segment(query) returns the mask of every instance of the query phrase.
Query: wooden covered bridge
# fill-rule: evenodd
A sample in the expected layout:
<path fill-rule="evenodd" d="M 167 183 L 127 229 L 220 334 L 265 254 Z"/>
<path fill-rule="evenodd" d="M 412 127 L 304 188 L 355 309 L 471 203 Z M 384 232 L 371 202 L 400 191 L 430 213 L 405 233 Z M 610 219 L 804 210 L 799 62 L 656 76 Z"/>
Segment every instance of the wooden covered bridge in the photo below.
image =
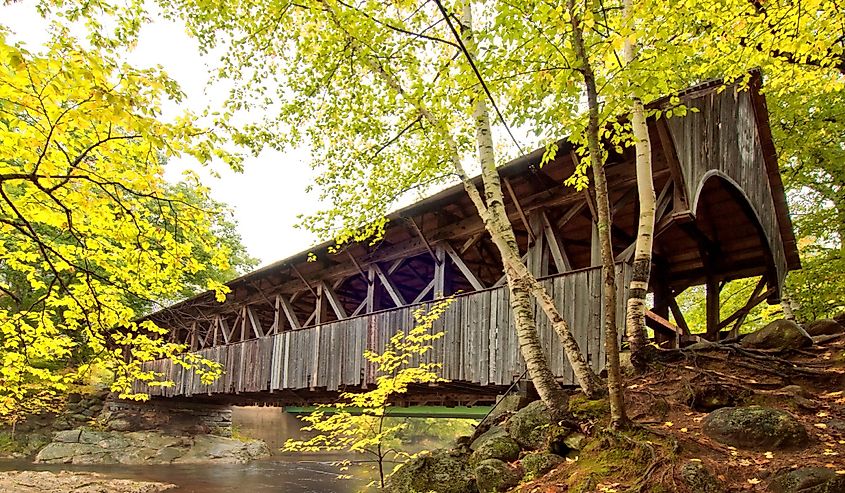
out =
<path fill-rule="evenodd" d="M 228 282 L 231 292 L 224 303 L 216 302 L 212 293 L 205 293 L 148 316 L 170 332 L 172 340 L 187 343 L 192 350 L 223 365 L 225 374 L 212 385 L 203 385 L 196 376 L 165 360 L 146 363 L 176 383 L 172 388 L 138 385 L 137 389 L 158 397 L 176 397 L 232 403 L 269 403 L 295 405 L 333 400 L 339 390 L 360 388 L 375 382 L 375 371 L 361 356 L 366 348 L 379 351 L 393 333 L 413 326 L 412 312 L 450 294 L 457 297 L 435 327 L 446 332 L 427 357 L 442 364 L 442 376 L 448 383 L 416 388 L 406 398 L 411 403 L 443 404 L 488 402 L 525 372 L 513 327 L 501 261 L 463 189 L 458 185 L 393 214 L 383 239 L 374 245 L 354 244 L 333 255 L 327 243 L 312 249 L 317 261 L 309 261 L 307 251 Z M 675 345 L 690 333 L 674 297 L 691 286 L 707 285 L 707 333 L 711 338 L 742 323 L 747 309 L 720 319 L 718 291 L 730 279 L 763 276 L 746 307 L 778 299 L 786 271 L 800 267 L 758 75 L 754 74 L 746 91 L 712 81 L 680 93 L 682 103 L 697 110 L 680 117 L 649 120 L 654 156 L 654 180 L 658 198 L 652 283 L 654 302 L 648 318 L 659 343 Z M 601 333 L 602 308 L 594 197 L 561 184 L 574 170 L 572 146 L 562 141 L 556 159 L 541 167 L 542 148 L 500 168 L 509 213 L 528 266 L 547 285 L 593 368 L 602 370 L 605 356 Z M 611 149 L 606 169 L 611 196 L 614 250 L 619 274 L 617 321 L 622 326 L 638 212 L 633 148 L 618 154 Z M 538 331 L 553 370 L 564 384 L 575 383 L 557 339 L 546 318 L 538 311 Z M 651 107 L 668 107 L 668 98 L 654 102 Z M 667 320 L 671 311 L 677 326 Z"/>

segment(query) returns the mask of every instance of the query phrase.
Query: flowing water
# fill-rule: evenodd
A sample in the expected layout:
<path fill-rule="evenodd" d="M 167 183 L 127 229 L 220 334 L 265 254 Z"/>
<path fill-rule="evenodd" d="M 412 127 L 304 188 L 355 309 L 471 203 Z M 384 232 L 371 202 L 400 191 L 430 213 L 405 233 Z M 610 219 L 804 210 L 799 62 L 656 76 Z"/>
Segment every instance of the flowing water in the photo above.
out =
<path fill-rule="evenodd" d="M 95 472 L 116 478 L 172 483 L 178 486 L 177 492 L 214 493 L 234 492 L 241 493 L 351 493 L 359 491 L 372 477 L 368 468 L 355 464 L 344 474 L 351 474 L 355 479 L 338 479 L 339 469 L 333 462 L 349 456 L 297 453 L 283 453 L 279 451 L 287 438 L 302 438 L 301 423 L 297 418 L 277 408 L 234 408 L 233 421 L 236 432 L 241 435 L 265 440 L 273 453 L 272 457 L 247 464 L 177 464 L 128 466 L 124 465 L 96 465 L 86 466 L 64 465 L 41 465 L 15 461 L 0 461 L 0 470 L 62 470 Z M 431 448 L 442 445 L 444 440 L 428 438 L 408 444 L 410 449 Z"/>

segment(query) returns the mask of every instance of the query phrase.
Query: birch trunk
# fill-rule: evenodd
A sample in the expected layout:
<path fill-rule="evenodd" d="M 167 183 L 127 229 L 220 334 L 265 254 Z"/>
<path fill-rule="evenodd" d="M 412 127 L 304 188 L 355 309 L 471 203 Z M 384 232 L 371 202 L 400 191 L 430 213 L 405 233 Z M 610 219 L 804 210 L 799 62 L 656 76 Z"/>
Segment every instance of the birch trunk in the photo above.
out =
<path fill-rule="evenodd" d="M 653 180 L 651 144 L 643 104 L 640 98 L 632 91 L 631 99 L 632 127 L 633 136 L 635 140 L 637 185 L 640 209 L 633 268 L 627 303 L 626 322 L 626 333 L 631 352 L 631 360 L 634 367 L 640 370 L 644 369 L 647 346 L 645 327 L 646 294 L 648 290 L 652 258 L 653 235 L 655 220 L 655 192 Z M 625 40 L 623 48 L 623 57 L 627 65 L 635 59 L 637 47 L 629 35 Z M 632 22 L 633 12 L 632 0 L 624 0 L 625 18 Z"/>
<path fill-rule="evenodd" d="M 479 156 L 482 161 L 482 178 L 485 184 L 485 195 L 489 196 L 492 211 L 464 168 L 460 158 L 459 148 L 447 127 L 419 100 L 407 92 L 393 75 L 389 72 L 372 56 L 366 59 L 370 69 L 394 91 L 406 100 L 443 140 L 453 168 L 501 255 L 511 294 L 519 348 L 529 374 L 544 403 L 557 412 L 565 411 L 566 396 L 556 381 L 543 352 L 539 340 L 529 294 L 540 295 L 540 305 L 551 320 L 556 331 L 562 339 L 565 352 L 579 385 L 588 396 L 593 397 L 602 394 L 601 381 L 588 365 L 566 323 L 557 311 L 551 298 L 542 286 L 530 273 L 522 262 L 511 224 L 505 210 L 500 182 L 496 169 L 488 114 L 483 100 L 473 109 L 476 115 L 485 119 L 487 123 L 478 125 Z M 342 24 L 338 21 L 333 8 L 329 6 L 334 22 L 342 30 Z M 363 50 L 364 46 L 349 34 L 351 43 Z M 482 144 L 481 139 L 490 139 Z"/>
<path fill-rule="evenodd" d="M 589 156 L 594 178 L 598 219 L 597 226 L 601 250 L 604 299 L 605 304 L 604 337 L 607 356 L 607 382 L 611 413 L 611 427 L 617 428 L 624 427 L 628 421 L 623 397 L 619 353 L 619 339 L 616 324 L 616 295 L 615 262 L 612 249 L 610 225 L 611 220 L 607 185 L 599 139 L 599 110 L 595 76 L 584 44 L 580 13 L 576 9 L 575 0 L 567 0 L 572 30 L 572 41 L 580 71 L 583 77 L 588 106 L 588 121 L 587 136 Z"/>
<path fill-rule="evenodd" d="M 520 336 L 520 340 L 536 340 L 536 348 L 542 352 L 536 330 L 536 323 L 530 301 L 530 294 L 534 295 L 544 313 L 548 317 L 560 339 L 573 372 L 583 391 L 592 398 L 602 394 L 601 381 L 589 366 L 567 324 L 558 311 L 551 297 L 545 289 L 530 272 L 522 261 L 512 224 L 508 218 L 504 203 L 504 196 L 496 164 L 489 113 L 484 95 L 479 95 L 475 102 L 474 113 L 479 160 L 489 218 L 488 230 L 501 255 L 508 281 L 518 333 L 525 330 L 525 334 Z M 471 36 L 472 14 L 471 3 L 467 2 L 463 10 L 463 19 L 465 27 L 464 42 L 470 55 L 474 57 L 475 51 Z"/>

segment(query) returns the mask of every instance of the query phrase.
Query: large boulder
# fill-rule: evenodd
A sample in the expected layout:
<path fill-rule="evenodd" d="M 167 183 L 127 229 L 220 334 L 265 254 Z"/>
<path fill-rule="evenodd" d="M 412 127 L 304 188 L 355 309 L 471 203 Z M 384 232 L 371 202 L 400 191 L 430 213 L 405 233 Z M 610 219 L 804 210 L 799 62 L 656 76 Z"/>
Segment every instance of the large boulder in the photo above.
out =
<path fill-rule="evenodd" d="M 51 443 L 37 453 L 35 461 L 39 463 L 59 464 L 134 464 L 199 463 L 243 463 L 269 455 L 269 449 L 264 441 L 256 440 L 244 441 L 211 435 L 181 436 L 172 436 L 157 432 L 118 432 L 83 429 L 56 432 Z"/>
<path fill-rule="evenodd" d="M 743 347 L 756 349 L 772 349 L 777 350 L 796 349 L 812 345 L 812 339 L 807 332 L 794 322 L 783 319 L 779 319 L 772 322 L 742 339 L 741 344 Z"/>
<path fill-rule="evenodd" d="M 478 491 L 473 473 L 469 466 L 467 456 L 456 454 L 444 449 L 438 449 L 411 459 L 394 471 L 387 481 L 387 491 L 394 493 L 422 492 L 453 493 L 474 493 Z"/>
<path fill-rule="evenodd" d="M 840 493 L 845 492 L 845 475 L 837 474 L 832 470 L 823 467 L 806 467 L 776 475 L 767 488 L 773 493 Z"/>
<path fill-rule="evenodd" d="M 513 466 L 503 461 L 496 459 L 488 459 L 480 462 L 476 467 L 474 472 L 479 493 L 491 493 L 506 492 L 518 484 L 523 476 L 523 471 L 517 466 Z"/>
<path fill-rule="evenodd" d="M 483 434 L 470 445 L 472 452 L 470 459 L 471 464 L 477 464 L 481 461 L 487 459 L 499 459 L 506 462 L 511 462 L 517 459 L 520 453 L 520 446 L 514 439 L 509 436 L 505 430 L 495 425 Z"/>
<path fill-rule="evenodd" d="M 681 470 L 681 477 L 691 493 L 723 493 L 725 490 L 724 486 L 719 479 L 714 476 L 706 466 L 699 461 L 689 461 Z"/>
<path fill-rule="evenodd" d="M 811 336 L 831 335 L 845 333 L 845 326 L 844 326 L 835 320 L 831 319 L 821 319 L 809 323 L 804 326 L 805 331 Z"/>
<path fill-rule="evenodd" d="M 541 449 L 546 445 L 548 433 L 552 423 L 550 411 L 544 403 L 538 400 L 531 403 L 522 409 L 513 414 L 508 420 L 507 427 L 508 434 L 523 448 L 531 450 L 536 450 Z"/>
<path fill-rule="evenodd" d="M 725 444 L 745 449 L 770 450 L 802 446 L 807 442 L 808 436 L 804 426 L 789 413 L 776 409 L 754 406 L 750 407 L 731 407 L 721 408 L 710 413 L 703 421 L 703 432 L 712 439 Z"/>
<path fill-rule="evenodd" d="M 555 468 L 564 461 L 564 457 L 545 451 L 537 451 L 526 454 L 520 461 L 525 472 L 526 477 L 533 479 L 541 476 Z"/>

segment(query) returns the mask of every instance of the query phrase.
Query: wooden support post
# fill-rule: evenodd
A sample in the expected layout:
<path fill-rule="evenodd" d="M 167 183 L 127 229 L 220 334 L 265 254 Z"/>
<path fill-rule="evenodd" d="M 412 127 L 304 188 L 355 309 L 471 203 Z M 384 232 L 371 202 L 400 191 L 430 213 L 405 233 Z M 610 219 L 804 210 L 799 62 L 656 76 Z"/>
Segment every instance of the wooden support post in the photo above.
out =
<path fill-rule="evenodd" d="M 436 262 L 436 256 L 434 250 L 413 218 L 409 218 L 413 228 L 429 253 Z"/>
<path fill-rule="evenodd" d="M 447 265 L 446 262 L 446 255 L 445 250 L 442 245 L 437 245 L 435 252 L 434 281 L 434 299 L 438 299 L 447 296 L 445 282 Z"/>
<path fill-rule="evenodd" d="M 670 287 L 666 284 L 666 279 L 655 264 L 653 271 L 653 280 L 652 284 L 653 288 L 654 305 L 651 312 L 660 317 L 667 320 L 669 316 L 669 300 L 671 297 Z M 679 343 L 680 330 L 674 332 L 674 334 L 655 332 L 655 342 L 662 347 L 678 347 Z"/>
<path fill-rule="evenodd" d="M 317 285 L 316 292 L 315 319 L 315 324 L 319 326 L 323 322 L 325 317 L 324 310 L 324 295 L 323 286 L 325 286 L 321 283 Z"/>
<path fill-rule="evenodd" d="M 709 274 L 706 285 L 706 335 L 708 340 L 713 341 L 718 340 L 720 313 L 720 289 L 718 281 L 711 275 Z"/>
<path fill-rule="evenodd" d="M 276 295 L 274 302 L 274 318 L 273 325 L 271 329 L 272 334 L 276 334 L 280 332 L 281 314 L 281 295 Z"/>
<path fill-rule="evenodd" d="M 247 332 L 246 327 L 247 323 L 247 312 L 246 314 L 247 308 L 245 304 L 241 310 L 241 314 L 240 341 L 245 341 Z"/>
<path fill-rule="evenodd" d="M 215 346 L 219 345 L 218 344 L 218 338 L 220 330 L 220 315 L 216 315 L 213 322 L 214 326 L 214 334 L 212 344 Z"/>
<path fill-rule="evenodd" d="M 545 254 L 544 235 L 537 235 L 532 244 L 529 244 L 528 251 L 527 267 L 529 271 L 535 277 L 541 277 L 548 274 L 548 266 L 544 259 Z M 542 219 L 539 212 L 533 212 L 529 219 L 529 224 L 535 231 L 543 231 L 543 226 Z"/>
<path fill-rule="evenodd" d="M 190 351 L 196 351 L 198 347 L 197 324 L 194 320 L 191 325 L 190 332 Z"/>
<path fill-rule="evenodd" d="M 376 282 L 376 277 L 377 277 L 374 266 L 372 264 L 368 270 L 368 284 L 366 313 L 372 313 L 380 308 L 380 304 L 377 298 L 378 294 Z"/>

